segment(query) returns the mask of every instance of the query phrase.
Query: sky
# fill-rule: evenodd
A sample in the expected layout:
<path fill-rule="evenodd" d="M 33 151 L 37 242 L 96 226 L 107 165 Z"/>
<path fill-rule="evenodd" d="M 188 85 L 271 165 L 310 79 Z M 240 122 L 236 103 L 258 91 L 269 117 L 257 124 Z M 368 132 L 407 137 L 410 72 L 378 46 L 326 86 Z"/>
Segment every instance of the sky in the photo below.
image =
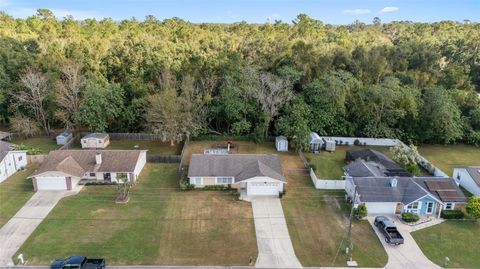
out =
<path fill-rule="evenodd" d="M 251 23 L 261 23 L 278 21 L 291 22 L 299 13 L 304 13 L 314 18 L 330 24 L 349 24 L 357 20 L 370 23 L 374 17 L 379 17 L 384 22 L 407 20 L 417 22 L 432 22 L 446 20 L 464 21 L 466 19 L 476 22 L 480 22 L 480 0 L 338 0 L 197 0 L 49 0 L 0 0 L 0 10 L 4 11 L 11 16 L 23 18 L 34 15 L 37 8 L 49 8 L 60 19 L 68 15 L 72 15 L 77 19 L 95 18 L 100 19 L 107 17 L 117 20 L 128 19 L 134 17 L 142 21 L 146 15 L 153 15 L 159 19 L 178 17 L 191 22 L 198 23 L 206 22 L 215 23 L 229 23 L 243 21 Z"/>

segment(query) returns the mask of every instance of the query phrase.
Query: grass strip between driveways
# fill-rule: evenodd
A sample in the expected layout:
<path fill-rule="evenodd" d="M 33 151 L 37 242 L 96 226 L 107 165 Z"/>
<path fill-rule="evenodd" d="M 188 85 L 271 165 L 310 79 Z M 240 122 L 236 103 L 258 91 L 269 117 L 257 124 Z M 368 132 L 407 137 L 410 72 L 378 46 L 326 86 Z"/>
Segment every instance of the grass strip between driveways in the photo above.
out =
<path fill-rule="evenodd" d="M 0 184 L 0 227 L 2 227 L 9 219 L 13 217 L 16 213 L 34 194 L 33 187 L 31 180 L 26 178 L 36 169 L 37 165 L 30 165 L 24 170 L 16 173 L 8 178 Z"/>

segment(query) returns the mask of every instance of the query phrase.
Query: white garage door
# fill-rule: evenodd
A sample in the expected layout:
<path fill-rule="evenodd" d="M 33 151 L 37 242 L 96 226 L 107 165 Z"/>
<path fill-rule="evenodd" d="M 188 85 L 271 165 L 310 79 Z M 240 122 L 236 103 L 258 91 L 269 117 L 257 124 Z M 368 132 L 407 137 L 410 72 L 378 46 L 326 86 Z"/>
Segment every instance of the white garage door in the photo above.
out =
<path fill-rule="evenodd" d="M 37 178 L 37 189 L 40 190 L 65 190 L 67 189 L 65 177 L 51 177 L 49 178 Z"/>
<path fill-rule="evenodd" d="M 248 182 L 247 187 L 247 195 L 256 196 L 254 195 L 259 195 L 278 196 L 279 194 L 279 188 L 281 183 L 275 182 Z"/>
<path fill-rule="evenodd" d="M 365 203 L 366 207 L 367 207 L 367 211 L 369 215 L 377 214 L 394 214 L 395 212 L 396 207 L 396 203 Z"/>

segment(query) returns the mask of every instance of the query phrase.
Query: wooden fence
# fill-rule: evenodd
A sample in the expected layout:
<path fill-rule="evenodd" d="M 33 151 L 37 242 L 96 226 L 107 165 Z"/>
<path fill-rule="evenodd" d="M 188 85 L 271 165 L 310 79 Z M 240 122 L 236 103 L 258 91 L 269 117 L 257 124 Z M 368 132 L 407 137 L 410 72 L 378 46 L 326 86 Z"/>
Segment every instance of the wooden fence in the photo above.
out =
<path fill-rule="evenodd" d="M 27 155 L 27 162 L 28 164 L 35 163 L 42 163 L 45 159 L 47 156 L 47 154 L 39 154 L 37 155 Z"/>

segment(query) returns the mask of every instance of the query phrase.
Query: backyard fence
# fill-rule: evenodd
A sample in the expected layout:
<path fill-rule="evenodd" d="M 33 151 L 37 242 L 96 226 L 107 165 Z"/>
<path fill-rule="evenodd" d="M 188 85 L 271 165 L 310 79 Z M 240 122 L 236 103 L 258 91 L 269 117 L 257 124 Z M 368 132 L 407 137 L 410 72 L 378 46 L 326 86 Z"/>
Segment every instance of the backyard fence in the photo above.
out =
<path fill-rule="evenodd" d="M 162 140 L 162 136 L 157 134 L 147 133 L 107 133 L 109 136 L 111 140 L 135 140 L 156 141 L 160 141 Z M 87 132 L 81 132 L 80 135 L 82 137 L 87 135 L 91 133 Z"/>
<path fill-rule="evenodd" d="M 410 147 L 398 139 L 380 138 L 375 138 L 353 137 L 348 137 L 324 136 L 321 138 L 329 139 L 333 139 L 337 144 L 342 145 L 354 145 L 357 140 L 357 144 L 361 145 L 370 146 L 380 146 L 393 147 L 399 144 L 403 147 L 410 149 Z M 448 175 L 428 161 L 426 158 L 418 154 L 417 158 L 418 160 L 418 164 L 426 170 L 431 174 L 437 177 L 449 177 Z"/>
<path fill-rule="evenodd" d="M 345 180 L 322 179 L 318 179 L 313 169 L 311 167 L 310 169 L 310 177 L 316 189 L 321 189 L 340 190 L 344 190 L 345 188 Z"/>

